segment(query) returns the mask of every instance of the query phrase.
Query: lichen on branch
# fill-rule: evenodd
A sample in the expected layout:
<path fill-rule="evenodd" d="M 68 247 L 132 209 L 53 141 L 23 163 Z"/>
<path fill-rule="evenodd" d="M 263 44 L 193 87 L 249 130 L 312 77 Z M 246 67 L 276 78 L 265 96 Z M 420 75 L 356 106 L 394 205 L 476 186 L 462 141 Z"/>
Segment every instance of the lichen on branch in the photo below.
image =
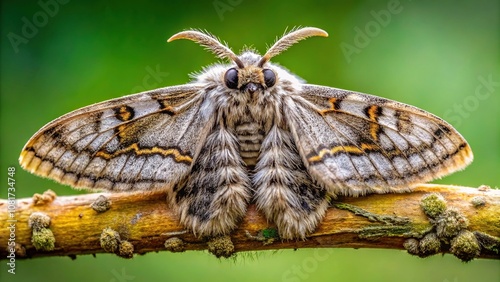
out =
<path fill-rule="evenodd" d="M 332 202 L 322 223 L 306 240 L 280 240 L 275 227 L 251 204 L 239 227 L 228 236 L 213 238 L 199 238 L 188 232 L 179 224 L 177 215 L 168 206 L 165 194 L 129 193 L 103 193 L 58 197 L 51 191 L 28 198 L 17 200 L 15 215 L 15 243 L 0 251 L 0 258 L 5 258 L 10 253 L 16 253 L 16 259 L 49 256 L 71 256 L 109 252 L 129 259 L 136 253 L 140 254 L 155 251 L 167 251 L 180 252 L 190 250 L 208 250 L 217 256 L 228 257 L 240 252 L 272 249 L 323 248 L 341 247 L 346 248 L 379 248 L 406 249 L 409 253 L 423 257 L 439 253 L 452 253 L 464 262 L 476 258 L 487 258 L 500 259 L 500 190 L 442 185 L 422 184 L 411 193 L 374 195 L 359 198 L 341 197 Z M 0 200 L 0 242 L 8 242 L 11 237 L 8 219 L 9 213 L 7 200 Z"/>

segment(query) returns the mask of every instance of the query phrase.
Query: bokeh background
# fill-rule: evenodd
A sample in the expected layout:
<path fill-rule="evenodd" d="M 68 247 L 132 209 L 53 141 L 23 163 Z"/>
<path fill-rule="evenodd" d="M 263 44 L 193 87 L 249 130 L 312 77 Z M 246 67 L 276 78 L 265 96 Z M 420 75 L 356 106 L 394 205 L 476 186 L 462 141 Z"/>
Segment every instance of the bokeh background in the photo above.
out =
<path fill-rule="evenodd" d="M 408 0 L 370 1 L 260 1 L 238 0 L 188 1 L 75 1 L 62 0 L 18 1 L 1 1 L 1 122 L 0 177 L 2 185 L 0 196 L 6 198 L 7 167 L 16 166 L 17 198 L 27 197 L 50 188 L 60 195 L 79 193 L 70 188 L 32 175 L 20 169 L 17 160 L 22 146 L 44 124 L 71 110 L 93 103 L 144 90 L 189 82 L 189 74 L 217 61 L 214 56 L 192 42 L 182 41 L 167 44 L 166 39 L 174 33 L 189 28 L 205 29 L 227 41 L 236 53 L 245 45 L 252 45 L 262 53 L 287 29 L 297 26 L 317 26 L 329 32 L 329 38 L 313 38 L 302 42 L 273 59 L 311 83 L 365 92 L 417 106 L 444 118 L 454 125 L 469 142 L 475 155 L 475 161 L 464 171 L 457 173 L 436 182 L 476 187 L 485 183 L 494 187 L 500 185 L 500 138 L 499 1 L 412 1 Z M 80 256 L 75 260 L 65 257 L 43 258 L 17 261 L 16 275 L 7 274 L 4 259 L 0 265 L 0 281 L 7 281 L 283 281 L 500 281 L 500 261 L 480 259 L 465 264 L 450 255 L 418 259 L 398 250 L 350 249 L 312 250 L 301 249 L 238 255 L 235 260 L 218 260 L 206 252 L 168 253 L 152 253 L 127 260 L 106 254 Z"/>

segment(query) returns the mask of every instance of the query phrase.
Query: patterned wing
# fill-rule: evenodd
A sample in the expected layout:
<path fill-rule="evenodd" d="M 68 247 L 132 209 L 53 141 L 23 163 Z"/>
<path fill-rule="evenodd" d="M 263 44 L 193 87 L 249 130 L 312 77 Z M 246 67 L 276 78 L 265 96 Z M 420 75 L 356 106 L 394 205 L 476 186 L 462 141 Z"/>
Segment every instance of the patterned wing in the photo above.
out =
<path fill-rule="evenodd" d="M 33 136 L 24 147 L 20 157 L 21 166 L 31 172 L 74 187 L 120 191 L 133 190 L 163 190 L 169 188 L 189 172 L 192 163 L 196 157 L 213 123 L 213 108 L 206 102 L 200 85 L 186 85 L 184 86 L 168 87 L 111 100 L 85 107 L 65 115 L 46 125 Z"/>
<path fill-rule="evenodd" d="M 305 84 L 300 94 L 286 97 L 284 111 L 301 156 L 313 178 L 327 188 L 330 193 L 344 195 L 361 195 L 369 193 L 401 192 L 410 190 L 412 184 L 426 182 L 464 168 L 472 161 L 473 157 L 470 147 L 461 135 L 450 125 L 438 117 L 412 106 L 373 96 L 339 89 Z"/>

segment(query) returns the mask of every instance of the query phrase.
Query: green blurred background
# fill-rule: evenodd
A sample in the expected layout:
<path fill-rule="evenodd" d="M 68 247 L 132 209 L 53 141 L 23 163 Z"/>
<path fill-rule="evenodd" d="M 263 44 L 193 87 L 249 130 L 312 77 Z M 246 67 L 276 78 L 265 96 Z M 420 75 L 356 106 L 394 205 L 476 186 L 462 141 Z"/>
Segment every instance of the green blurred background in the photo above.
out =
<path fill-rule="evenodd" d="M 166 39 L 174 33 L 189 28 L 206 29 L 228 43 L 236 53 L 245 45 L 252 45 L 262 53 L 287 27 L 302 26 L 320 27 L 330 33 L 329 38 L 314 38 L 304 41 L 273 59 L 311 83 L 365 92 L 417 106 L 444 118 L 454 125 L 469 142 L 475 155 L 475 162 L 465 170 L 437 182 L 476 187 L 482 184 L 500 186 L 500 136 L 499 1 L 314 1 L 316 2 L 225 0 L 199 2 L 179 1 L 70 1 L 64 4 L 50 0 L 35 1 L 2 1 L 1 14 L 1 171 L 2 187 L 6 187 L 7 166 L 16 166 L 17 198 L 27 197 L 50 188 L 60 195 L 75 194 L 73 189 L 32 175 L 20 169 L 17 160 L 22 146 L 44 124 L 71 110 L 97 102 L 144 90 L 189 82 L 188 74 L 217 61 L 213 56 L 192 42 L 182 41 L 167 44 Z M 500 281 L 500 261 L 480 259 L 464 264 L 449 254 L 422 259 L 409 256 L 404 251 L 363 249 L 303 250 L 240 254 L 236 260 L 218 260 L 205 252 L 169 253 L 152 253 L 127 260 L 105 254 L 79 256 L 75 261 L 66 257 L 44 258 L 17 261 L 16 275 L 7 274 L 5 260 L 0 263 L 0 281 L 141 281 L 154 280 L 175 281 L 327 281 Z M 6 198 L 7 188 L 0 190 L 1 198 Z"/>

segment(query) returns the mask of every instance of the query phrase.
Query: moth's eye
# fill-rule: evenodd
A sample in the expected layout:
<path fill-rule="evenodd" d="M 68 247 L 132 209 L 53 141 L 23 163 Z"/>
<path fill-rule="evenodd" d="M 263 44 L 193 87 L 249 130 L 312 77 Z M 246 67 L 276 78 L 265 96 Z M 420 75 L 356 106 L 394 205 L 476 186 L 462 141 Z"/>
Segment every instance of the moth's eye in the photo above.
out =
<path fill-rule="evenodd" d="M 264 80 L 267 87 L 271 87 L 275 84 L 276 80 L 276 76 L 274 72 L 272 70 L 268 69 L 265 69 L 263 70 Z"/>
<path fill-rule="evenodd" d="M 237 89 L 238 87 L 238 73 L 237 69 L 233 68 L 230 69 L 226 71 L 224 78 L 226 86 L 231 89 Z"/>

